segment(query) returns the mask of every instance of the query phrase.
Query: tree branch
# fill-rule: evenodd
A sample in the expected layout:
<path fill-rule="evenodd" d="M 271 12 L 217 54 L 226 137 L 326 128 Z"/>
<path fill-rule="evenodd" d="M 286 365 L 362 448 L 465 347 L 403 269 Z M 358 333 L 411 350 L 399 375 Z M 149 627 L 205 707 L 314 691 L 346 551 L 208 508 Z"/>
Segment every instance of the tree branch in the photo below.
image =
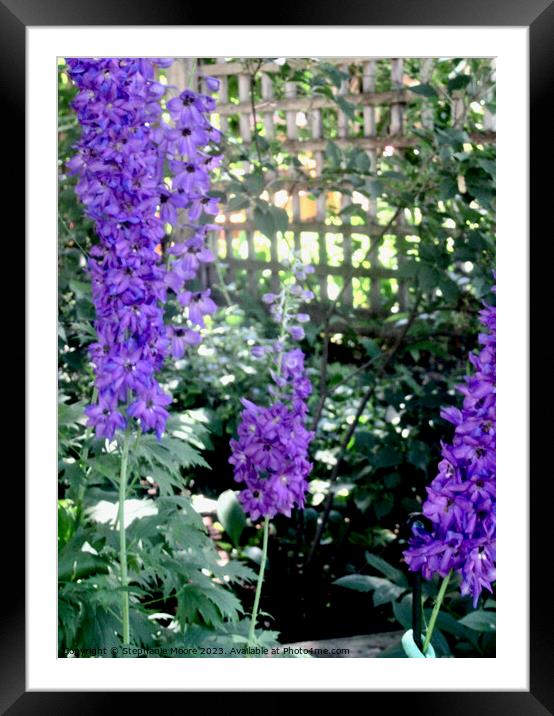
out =
<path fill-rule="evenodd" d="M 320 371 L 320 398 L 313 417 L 311 430 L 316 432 L 322 413 L 325 401 L 329 394 L 327 386 L 327 369 L 329 353 L 330 329 L 330 322 L 339 301 L 347 286 L 355 274 L 356 268 L 352 265 L 344 278 L 343 284 L 336 297 L 330 304 L 325 314 L 323 332 L 324 330 L 324 339 Z M 402 208 L 398 207 L 395 211 L 390 219 L 382 228 L 376 237 L 372 241 L 371 246 L 360 263 L 361 265 L 368 257 L 374 242 L 379 242 L 387 232 L 396 220 Z"/>
<path fill-rule="evenodd" d="M 329 479 L 329 490 L 325 502 L 323 514 L 318 524 L 314 538 L 306 562 L 306 570 L 310 566 L 323 534 L 333 505 L 334 495 L 332 487 L 337 478 L 349 443 L 356 430 L 358 424 L 367 404 L 373 395 L 378 383 L 375 379 L 363 395 L 353 420 L 341 442 L 338 456 Z M 421 291 L 417 297 L 407 321 L 390 350 L 380 356 L 383 361 L 377 372 L 375 377 L 381 377 L 399 349 L 416 318 L 422 295 Z"/>
<path fill-rule="evenodd" d="M 255 82 L 258 73 L 263 64 L 263 59 L 260 59 L 255 66 L 253 70 L 250 69 L 250 62 L 246 63 L 249 69 L 250 79 L 249 85 L 250 89 L 250 96 L 251 110 L 253 118 L 254 132 L 254 142 L 259 163 L 261 166 L 263 161 L 258 139 L 257 117 L 255 95 Z"/>

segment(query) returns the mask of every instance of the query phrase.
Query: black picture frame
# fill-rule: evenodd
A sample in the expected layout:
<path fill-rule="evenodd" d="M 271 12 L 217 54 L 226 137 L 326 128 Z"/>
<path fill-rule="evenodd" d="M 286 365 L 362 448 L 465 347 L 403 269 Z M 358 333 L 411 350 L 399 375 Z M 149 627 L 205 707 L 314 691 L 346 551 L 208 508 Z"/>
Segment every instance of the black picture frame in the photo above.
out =
<path fill-rule="evenodd" d="M 519 26 L 529 27 L 530 53 L 530 153 L 531 171 L 530 194 L 530 258 L 535 274 L 550 263 L 544 259 L 550 237 L 546 228 L 542 233 L 539 225 L 551 201 L 552 181 L 542 177 L 541 167 L 552 168 L 551 114 L 547 110 L 553 77 L 554 4 L 549 0 L 466 0 L 462 3 L 451 0 L 374 0 L 363 5 L 355 0 L 321 0 L 309 3 L 280 3 L 270 24 L 282 25 Z M 520 716 L 554 714 L 554 646 L 552 638 L 552 598 L 547 586 L 549 556 L 547 548 L 552 543 L 550 505 L 545 489 L 552 470 L 538 470 L 541 446 L 547 445 L 548 418 L 534 421 L 530 435 L 535 457 L 530 493 L 531 550 L 530 555 L 530 690 L 526 692 L 372 692 L 367 701 L 367 708 L 433 716 L 516 714 Z M 21 147 L 25 146 L 25 47 L 27 26 L 104 25 L 205 25 L 201 6 L 169 0 L 122 2 L 99 0 L 0 0 L 0 87 L 4 148 L 12 147 L 13 158 L 9 163 L 11 192 L 6 195 L 10 213 L 21 218 L 26 210 L 23 204 L 24 166 Z M 0 709 L 9 714 L 35 714 L 96 713 L 105 705 L 131 707 L 129 693 L 27 692 L 25 685 L 25 601 L 23 588 L 13 594 L 12 585 L 25 583 L 24 483 L 22 475 L 15 475 L 8 488 L 13 520 L 9 547 L 2 550 L 2 572 L 11 576 L 9 585 L 4 582 L 0 655 Z M 259 7 L 244 2 L 216 8 L 219 24 L 238 25 L 236 19 L 259 18 Z M 531 295 L 531 327 L 539 328 L 540 306 L 549 306 L 548 282 L 535 275 Z M 548 351 L 540 350 L 531 357 L 529 387 L 536 392 L 549 376 Z M 20 320 L 12 318 L 14 325 L 13 335 L 20 335 L 10 346 L 12 365 L 23 365 Z M 256 702 L 259 709 L 272 713 L 282 708 L 286 692 Z M 225 708 L 242 705 L 241 712 L 246 708 L 242 693 L 225 695 Z M 154 705 L 155 692 L 140 693 L 142 711 Z M 324 698 L 330 709 L 337 698 L 344 699 L 346 693 L 327 693 Z M 24 244 L 12 229 L 11 242 L 14 249 Z M 513 580 L 527 578 L 515 564 Z M 208 712 L 208 703 L 204 700 L 201 712 Z"/>

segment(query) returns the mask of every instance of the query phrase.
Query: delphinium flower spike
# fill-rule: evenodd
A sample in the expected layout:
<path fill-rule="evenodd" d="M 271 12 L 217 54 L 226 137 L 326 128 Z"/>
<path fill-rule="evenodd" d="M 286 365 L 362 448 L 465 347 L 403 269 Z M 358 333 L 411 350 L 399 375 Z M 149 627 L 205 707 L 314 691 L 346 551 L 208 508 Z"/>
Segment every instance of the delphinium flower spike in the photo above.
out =
<path fill-rule="evenodd" d="M 70 171 L 78 175 L 76 192 L 93 222 L 99 242 L 92 247 L 88 266 L 92 281 L 92 295 L 96 313 L 97 341 L 89 347 L 95 370 L 98 402 L 85 410 L 98 437 L 112 438 L 117 429 L 124 430 L 134 417 L 143 431 L 155 431 L 159 438 L 165 429 L 170 398 L 155 378 L 169 353 L 180 358 L 188 346 L 198 344 L 205 317 L 216 309 L 208 291 L 200 292 L 189 288 L 201 265 L 214 259 L 206 244 L 208 226 L 199 224 L 200 216 L 218 211 L 209 192 L 209 171 L 219 159 L 206 151 L 206 146 L 219 136 L 209 123 L 208 114 L 215 107 L 213 98 L 186 90 L 166 103 L 173 122 L 164 122 L 162 105 L 168 88 L 156 80 L 156 67 L 169 67 L 171 59 L 121 58 L 99 59 L 67 59 L 69 75 L 79 91 L 73 102 L 82 131 L 75 156 L 67 163 Z M 175 324 L 164 324 L 164 307 L 169 289 L 175 293 L 182 309 Z M 188 237 L 178 244 L 165 234 L 184 223 Z M 161 246 L 167 247 L 168 261 L 163 261 Z M 190 108 L 177 113 L 176 105 Z"/>
<path fill-rule="evenodd" d="M 311 384 L 306 374 L 302 349 L 290 345 L 304 337 L 302 325 L 309 317 L 299 311 L 301 303 L 310 301 L 313 296 L 312 292 L 303 287 L 303 281 L 313 269 L 295 258 L 292 268 L 293 280 L 283 283 L 280 294 L 265 294 L 262 300 L 270 306 L 271 315 L 280 328 L 279 335 L 272 348 L 253 347 L 252 353 L 256 357 L 269 359 L 268 369 L 269 379 L 267 405 L 258 405 L 244 398 L 237 439 L 231 440 L 231 453 L 230 461 L 234 468 L 234 479 L 243 485 L 238 499 L 252 520 L 264 519 L 264 532 L 262 557 L 249 633 L 249 645 L 255 642 L 255 629 L 267 552 L 269 521 L 279 513 L 290 517 L 292 509 L 304 507 L 307 479 L 312 467 L 308 455 L 309 446 L 314 434 L 305 427 L 305 420 L 308 410 L 307 401 L 311 393 Z"/>
<path fill-rule="evenodd" d="M 238 439 L 230 441 L 232 453 L 230 460 L 234 467 L 234 480 L 245 485 L 238 498 L 253 521 L 263 517 L 273 518 L 279 513 L 290 517 L 293 507 L 303 507 L 307 483 L 306 479 L 312 467 L 308 459 L 308 447 L 314 435 L 305 427 L 308 399 L 311 393 L 311 384 L 305 372 L 304 355 L 301 349 L 290 345 L 305 335 L 301 323 L 306 322 L 306 315 L 298 312 L 301 302 L 309 302 L 314 294 L 302 286 L 303 278 L 312 267 L 305 267 L 299 261 L 292 265 L 294 281 L 284 284 L 279 295 L 267 294 L 262 299 L 271 306 L 270 313 L 280 328 L 280 335 L 271 348 L 253 347 L 253 355 L 260 357 L 266 355 L 269 359 L 268 369 L 270 380 L 268 387 L 269 405 L 257 405 L 244 397 L 241 401 L 244 407 L 238 430 Z"/>
<path fill-rule="evenodd" d="M 99 240 L 90 251 L 88 269 L 91 277 L 97 339 L 89 348 L 95 371 L 95 391 L 99 400 L 84 410 L 97 436 L 112 439 L 117 430 L 125 431 L 121 446 L 118 517 L 122 595 L 122 643 L 130 643 L 125 514 L 130 438 L 133 426 L 163 436 L 171 398 L 162 388 L 156 377 L 170 351 L 179 358 L 188 346 L 198 343 L 205 316 L 216 308 L 208 293 L 195 291 L 187 283 L 194 280 L 201 263 L 214 260 L 205 243 L 209 228 L 199 220 L 217 210 L 209 193 L 209 170 L 217 164 L 218 157 L 205 149 L 217 136 L 206 116 L 215 107 L 213 98 L 186 90 L 166 103 L 174 124 L 163 121 L 163 103 L 167 87 L 156 79 L 156 67 L 168 67 L 173 60 L 137 58 L 71 58 L 67 60 L 68 74 L 79 91 L 72 104 L 82 130 L 75 155 L 68 163 L 69 171 L 79 176 L 75 190 L 95 228 Z M 182 309 L 175 325 L 164 323 L 164 309 L 169 290 L 174 292 Z M 181 242 L 173 241 L 171 231 L 178 226 L 190 234 Z M 163 246 L 167 249 L 168 261 L 164 261 Z M 188 108 L 176 113 L 176 105 Z"/>
<path fill-rule="evenodd" d="M 474 371 L 458 389 L 464 396 L 462 408 L 449 407 L 441 411 L 441 416 L 455 426 L 454 436 L 451 444 L 443 444 L 438 474 L 427 489 L 428 495 L 422 510 L 429 524 L 414 522 L 408 548 L 403 555 L 411 571 L 420 572 L 424 578 L 429 580 L 438 575 L 447 581 L 453 573 L 461 577 L 461 595 L 471 595 L 475 608 L 483 589 L 492 592 L 492 585 L 495 579 L 496 534 L 496 307 L 486 305 L 479 316 L 486 331 L 479 335 L 480 352 L 469 356 Z"/>

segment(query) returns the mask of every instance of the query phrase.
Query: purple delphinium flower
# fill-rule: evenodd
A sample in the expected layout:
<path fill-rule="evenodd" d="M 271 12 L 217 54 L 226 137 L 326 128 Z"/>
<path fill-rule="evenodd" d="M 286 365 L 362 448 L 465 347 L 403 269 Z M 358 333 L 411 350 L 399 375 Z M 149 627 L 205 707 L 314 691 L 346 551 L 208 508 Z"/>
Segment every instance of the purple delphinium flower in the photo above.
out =
<path fill-rule="evenodd" d="M 230 461 L 234 468 L 235 481 L 246 484 L 239 496 L 240 501 L 253 520 L 263 517 L 274 517 L 278 512 L 290 517 L 293 506 L 303 507 L 307 483 L 306 479 L 312 467 L 306 456 L 312 435 L 304 426 L 304 413 L 279 401 L 268 407 L 258 406 L 243 398 L 244 407 L 238 432 L 238 440 L 231 440 L 232 455 Z"/>
<path fill-rule="evenodd" d="M 206 244 L 209 231 L 217 227 L 204 222 L 204 216 L 215 216 L 218 212 L 217 199 L 209 194 L 210 184 L 210 173 L 221 160 L 221 155 L 208 151 L 208 145 L 220 140 L 220 133 L 210 124 L 209 115 L 216 108 L 213 97 L 187 89 L 167 102 L 167 109 L 174 124 L 164 124 L 156 135 L 160 152 L 163 156 L 171 174 L 171 188 L 166 188 L 165 206 L 172 205 L 186 213 L 187 222 L 182 224 L 187 233 L 186 240 L 175 243 L 167 250 L 172 259 L 164 283 L 175 292 L 181 305 L 187 308 L 185 317 L 191 330 L 204 327 L 204 317 L 213 313 L 217 308 L 207 292 L 200 293 L 190 288 L 187 282 L 195 278 L 202 265 L 214 261 L 213 253 Z M 216 86 L 210 82 L 207 87 L 211 90 Z M 179 354 L 181 344 L 176 347 Z"/>
<path fill-rule="evenodd" d="M 432 526 L 427 530 L 417 523 L 404 556 L 410 570 L 420 572 L 425 579 L 432 579 L 435 574 L 444 577 L 452 570 L 461 576 L 461 595 L 471 595 L 475 607 L 483 589 L 491 591 L 495 579 L 496 511 L 496 309 L 487 305 L 481 313 L 481 320 L 487 331 L 478 337 L 482 347 L 479 354 L 469 356 L 475 372 L 458 388 L 464 396 L 462 410 L 452 407 L 441 410 L 441 416 L 455 426 L 454 438 L 451 445 L 442 444 L 442 458 L 438 474 L 427 489 L 428 496 L 423 505 L 423 513 Z"/>
<path fill-rule="evenodd" d="M 260 406 L 244 399 L 237 439 L 230 442 L 232 454 L 229 461 L 234 466 L 234 480 L 245 485 L 239 494 L 239 501 L 252 520 L 275 517 L 279 513 L 290 517 L 293 507 L 304 507 L 305 495 L 308 486 L 307 479 L 312 467 L 308 457 L 309 446 L 314 434 L 305 428 L 305 420 L 308 410 L 307 403 L 312 387 L 305 370 L 303 351 L 299 348 L 287 348 L 286 340 L 302 338 L 297 331 L 290 330 L 290 322 L 296 320 L 295 312 L 299 303 L 298 292 L 291 290 L 299 285 L 295 283 L 284 285 L 280 294 L 265 294 L 264 302 L 270 304 L 272 316 L 281 327 L 280 339 L 273 343 L 273 348 L 256 346 L 252 350 L 252 355 L 259 358 L 271 357 L 269 394 L 271 401 L 270 406 Z"/>
<path fill-rule="evenodd" d="M 162 260 L 161 245 L 170 246 L 164 224 L 177 225 L 180 210 L 201 205 L 213 213 L 213 199 L 207 195 L 211 158 L 201 150 L 214 137 L 205 113 L 213 109 L 213 99 L 187 91 L 195 104 L 195 116 L 187 115 L 187 122 L 194 125 L 194 140 L 185 145 L 176 138 L 183 135 L 181 124 L 171 127 L 163 123 L 161 102 L 167 88 L 156 80 L 156 66 L 168 67 L 170 60 L 141 58 L 71 59 L 67 61 L 68 73 L 78 91 L 73 103 L 82 131 L 75 156 L 67 163 L 70 172 L 78 175 L 76 192 L 88 216 L 94 221 L 99 243 L 92 247 L 88 264 L 92 285 L 92 297 L 95 308 L 97 341 L 90 346 L 90 355 L 94 366 L 98 403 L 85 411 L 98 436 L 111 439 L 117 429 L 126 429 L 129 417 L 137 419 L 143 431 L 154 430 L 159 437 L 163 433 L 168 414 L 166 408 L 172 399 L 160 387 L 156 376 L 169 352 L 182 356 L 186 346 L 196 343 L 198 334 L 194 327 L 203 325 L 203 316 L 215 310 L 215 304 L 205 295 L 195 303 L 195 311 L 182 314 L 183 325 L 167 326 L 163 321 L 168 287 L 181 297 L 185 291 L 185 282 L 195 278 L 200 263 L 214 259 L 207 248 L 198 244 L 206 238 L 205 230 L 191 226 L 193 237 L 185 243 L 186 255 L 169 256 L 169 270 Z M 184 180 L 181 175 L 190 163 L 199 166 L 200 181 Z M 168 185 L 164 178 L 167 163 L 174 174 Z"/>

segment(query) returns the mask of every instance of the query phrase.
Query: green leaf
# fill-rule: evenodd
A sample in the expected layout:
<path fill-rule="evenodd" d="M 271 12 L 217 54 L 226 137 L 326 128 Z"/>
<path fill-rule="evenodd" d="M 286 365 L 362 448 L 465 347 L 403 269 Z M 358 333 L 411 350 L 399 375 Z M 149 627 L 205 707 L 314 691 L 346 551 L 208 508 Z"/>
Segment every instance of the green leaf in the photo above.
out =
<path fill-rule="evenodd" d="M 109 570 L 107 561 L 99 556 L 86 551 L 77 550 L 72 548 L 68 550 L 63 550 L 59 557 L 58 570 L 58 579 L 61 581 L 75 581 L 96 574 L 107 574 Z"/>
<path fill-rule="evenodd" d="M 192 447 L 182 439 L 166 435 L 160 440 L 150 434 L 142 434 L 132 452 L 132 461 L 136 466 L 138 462 L 147 463 L 150 475 L 160 486 L 160 495 L 173 495 L 173 487 L 183 488 L 183 479 L 181 473 L 181 468 L 187 468 L 193 466 L 209 467 L 203 457 Z"/>
<path fill-rule="evenodd" d="M 491 611 L 478 610 L 470 613 L 459 620 L 459 623 L 473 630 L 481 632 L 491 632 L 496 631 L 496 613 Z"/>
<path fill-rule="evenodd" d="M 405 592 L 405 587 L 397 586 L 387 579 L 365 575 L 347 575 L 334 581 L 333 584 L 358 591 L 363 592 L 367 592 L 374 591 L 373 600 L 374 606 L 378 606 L 396 600 L 401 594 Z"/>
<path fill-rule="evenodd" d="M 348 79 L 348 75 L 335 66 L 329 63 L 322 63 L 320 66 L 320 70 L 327 76 L 335 87 L 340 88 L 344 80 Z"/>
<path fill-rule="evenodd" d="M 398 472 L 394 472 L 388 474 L 384 476 L 384 483 L 387 488 L 394 488 L 399 485 L 401 481 L 401 477 Z"/>
<path fill-rule="evenodd" d="M 381 177 L 394 180 L 405 181 L 406 179 L 406 175 L 401 172 L 389 170 L 388 170 L 381 172 Z"/>
<path fill-rule="evenodd" d="M 240 603 L 236 596 L 223 588 L 211 583 L 210 585 L 188 584 L 181 590 L 178 599 L 178 617 L 184 622 L 188 623 L 194 621 L 199 617 L 208 625 L 217 625 L 223 620 L 228 619 L 234 622 L 242 611 Z"/>
<path fill-rule="evenodd" d="M 363 174 L 368 174 L 371 169 L 371 165 L 369 157 L 365 151 L 358 151 L 356 155 L 355 166 L 357 171 Z"/>
<path fill-rule="evenodd" d="M 446 612 L 440 611 L 437 618 L 437 626 L 443 631 L 451 634 L 461 639 L 466 639 L 475 644 L 479 636 L 467 627 L 463 625 L 456 619 Z M 429 620 L 432 610 L 426 610 L 426 618 Z"/>
<path fill-rule="evenodd" d="M 438 285 L 443 295 L 447 301 L 455 302 L 458 298 L 460 293 L 458 286 L 452 279 L 447 276 L 442 276 L 439 281 Z"/>
<path fill-rule="evenodd" d="M 406 590 L 405 588 L 394 584 L 386 580 L 382 580 L 382 585 L 374 590 L 373 601 L 375 607 L 379 606 L 386 603 L 392 602 L 394 603 Z"/>
<path fill-rule="evenodd" d="M 374 339 L 368 338 L 363 338 L 359 341 L 364 348 L 367 354 L 370 358 L 374 358 L 381 353 L 381 350 L 378 343 Z"/>
<path fill-rule="evenodd" d="M 90 282 L 81 281 L 76 279 L 71 278 L 69 281 L 69 286 L 77 298 L 90 298 L 91 294 L 91 286 Z"/>
<path fill-rule="evenodd" d="M 343 97 L 339 95 L 335 95 L 335 100 L 340 109 L 347 115 L 350 119 L 355 120 L 356 117 L 355 112 L 355 108 L 353 104 L 348 101 Z"/>
<path fill-rule="evenodd" d="M 439 191 L 441 200 L 446 200 L 454 198 L 458 192 L 458 187 L 454 177 L 446 176 L 439 180 Z"/>
<path fill-rule="evenodd" d="M 87 476 L 79 462 L 67 462 L 64 459 L 59 466 L 59 477 L 67 481 L 69 485 L 67 496 L 70 500 L 80 500 L 81 490 L 85 487 L 87 480 Z"/>
<path fill-rule="evenodd" d="M 153 641 L 158 627 L 154 621 L 148 618 L 148 616 L 142 612 L 136 609 L 131 609 L 130 614 L 130 631 L 132 635 L 134 643 L 140 646 L 146 647 L 153 644 Z"/>
<path fill-rule="evenodd" d="M 393 611 L 396 619 L 404 629 L 409 629 L 412 625 L 412 605 L 413 599 L 411 594 L 407 594 L 402 600 L 393 602 Z"/>
<path fill-rule="evenodd" d="M 380 450 L 379 450 L 373 461 L 374 466 L 378 468 L 394 467 L 400 464 L 403 459 L 402 453 L 398 450 L 389 446 L 385 446 Z"/>
<path fill-rule="evenodd" d="M 74 644 L 77 631 L 79 624 L 79 606 L 78 604 L 64 598 L 64 591 L 62 587 L 59 592 L 58 605 L 58 633 L 59 649 L 61 650 L 65 644 L 66 648 Z"/>
<path fill-rule="evenodd" d="M 71 500 L 66 499 L 62 500 L 58 500 L 58 542 L 61 546 L 67 544 L 74 533 L 77 525 L 77 509 L 75 504 Z"/>
<path fill-rule="evenodd" d="M 220 495 L 217 502 L 217 513 L 219 522 L 222 524 L 225 530 L 229 535 L 234 545 L 239 546 L 240 537 L 246 525 L 246 517 L 244 511 L 237 498 L 236 493 L 232 490 L 227 490 Z"/>
<path fill-rule="evenodd" d="M 85 417 L 83 411 L 86 404 L 84 400 L 70 405 L 64 403 L 58 403 L 58 427 L 73 425 L 79 422 L 84 422 Z"/>
<path fill-rule="evenodd" d="M 372 578 L 366 575 L 352 574 L 339 578 L 332 583 L 335 585 L 361 592 L 369 592 L 376 588 Z"/>
<path fill-rule="evenodd" d="M 287 211 L 282 208 L 271 205 L 269 211 L 272 216 L 276 232 L 277 231 L 285 232 L 288 228 L 289 222 Z"/>
<path fill-rule="evenodd" d="M 417 276 L 419 268 L 419 262 L 412 260 L 408 260 L 398 268 L 397 273 L 400 278 L 412 278 Z"/>
<path fill-rule="evenodd" d="M 258 204 L 254 209 L 253 214 L 253 220 L 256 228 L 262 233 L 270 239 L 274 237 L 276 230 L 275 219 L 273 213 L 267 210 L 262 210 Z"/>
<path fill-rule="evenodd" d="M 434 267 L 420 261 L 418 271 L 418 278 L 421 289 L 425 291 L 431 290 L 437 287 L 440 276 L 439 272 Z"/>
<path fill-rule="evenodd" d="M 326 150 L 325 154 L 331 165 L 336 168 L 340 166 L 342 155 L 341 151 L 335 143 L 331 141 L 327 141 Z"/>
<path fill-rule="evenodd" d="M 421 470 L 426 471 L 429 462 L 431 458 L 430 448 L 425 443 L 416 440 L 410 443 L 408 450 L 407 458 L 410 463 Z"/>
<path fill-rule="evenodd" d="M 166 497 L 160 497 L 156 501 L 159 511 L 157 521 L 160 529 L 164 531 L 172 547 L 179 549 L 196 548 L 200 551 L 207 547 L 213 547 L 211 542 L 206 535 L 206 529 L 202 521 L 201 515 L 193 508 L 190 497 L 182 495 L 174 495 Z M 202 559 L 207 558 L 204 553 Z"/>
<path fill-rule="evenodd" d="M 233 212 L 238 211 L 247 207 L 250 205 L 250 199 L 246 196 L 240 195 L 236 195 L 231 197 L 227 204 L 227 212 Z"/>
<path fill-rule="evenodd" d="M 83 603 L 84 613 L 81 625 L 80 636 L 80 642 L 84 647 L 89 645 L 109 648 L 121 645 L 117 633 L 121 628 L 121 623 L 120 619 L 110 612 L 96 605 Z"/>
<path fill-rule="evenodd" d="M 256 171 L 244 177 L 244 183 L 250 195 L 258 196 L 263 192 L 265 184 L 263 174 L 260 170 L 256 170 Z"/>
<path fill-rule="evenodd" d="M 407 586 L 408 583 L 406 578 L 402 571 L 394 567 L 380 557 L 369 552 L 365 552 L 366 562 L 383 574 L 386 578 L 399 585 L 403 586 Z"/>
<path fill-rule="evenodd" d="M 438 95 L 436 91 L 430 84 L 426 83 L 422 83 L 416 86 L 412 86 L 408 89 L 412 92 L 425 97 L 437 97 Z"/>
<path fill-rule="evenodd" d="M 481 158 L 478 160 L 478 164 L 488 173 L 490 177 L 494 180 L 496 179 L 496 163 L 494 160 Z"/>
<path fill-rule="evenodd" d="M 448 81 L 447 87 L 448 91 L 460 90 L 465 88 L 469 83 L 471 81 L 471 77 L 468 75 L 458 75 Z"/>
<path fill-rule="evenodd" d="M 431 644 L 437 652 L 445 656 L 451 656 L 451 652 L 448 643 L 446 639 L 440 630 L 437 626 L 434 630 L 431 640 Z"/>
<path fill-rule="evenodd" d="M 382 180 L 378 179 L 371 179 L 366 182 L 367 190 L 370 195 L 372 199 L 376 200 L 383 194 L 384 190 L 385 184 Z"/>
<path fill-rule="evenodd" d="M 255 563 L 255 564 L 260 565 L 262 556 L 262 551 L 259 547 L 255 546 L 246 546 L 243 551 L 245 557 Z"/>
<path fill-rule="evenodd" d="M 230 582 L 236 582 L 241 583 L 255 581 L 257 578 L 257 573 L 249 567 L 237 560 L 231 560 L 220 568 L 220 574 Z"/>
<path fill-rule="evenodd" d="M 91 467 L 93 471 L 107 478 L 113 482 L 117 482 L 119 479 L 120 463 L 120 457 L 115 454 L 108 454 L 102 453 L 96 457 L 88 459 L 88 465 Z"/>
<path fill-rule="evenodd" d="M 451 149 L 449 150 L 460 151 L 463 147 L 463 143 L 469 143 L 470 141 L 469 135 L 462 129 L 453 127 L 449 127 L 444 129 L 436 129 L 436 137 L 441 145 L 446 145 Z"/>
<path fill-rule="evenodd" d="M 373 508 L 375 512 L 377 519 L 380 520 L 391 512 L 394 505 L 394 499 L 392 495 L 388 493 L 384 493 L 381 498 L 373 503 Z"/>
<path fill-rule="evenodd" d="M 360 450 L 362 453 L 367 454 L 371 452 L 377 443 L 377 439 L 375 435 L 367 431 L 361 431 L 355 436 L 355 441 L 356 449 Z"/>

